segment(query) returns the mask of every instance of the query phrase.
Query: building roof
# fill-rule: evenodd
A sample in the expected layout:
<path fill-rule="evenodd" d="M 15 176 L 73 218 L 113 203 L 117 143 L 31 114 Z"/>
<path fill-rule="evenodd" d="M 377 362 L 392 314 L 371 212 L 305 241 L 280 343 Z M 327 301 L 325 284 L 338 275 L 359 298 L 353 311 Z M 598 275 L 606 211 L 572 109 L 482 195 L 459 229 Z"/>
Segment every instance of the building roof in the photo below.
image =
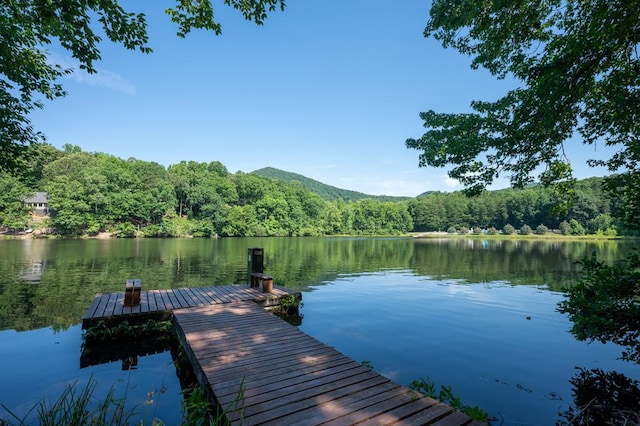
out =
<path fill-rule="evenodd" d="M 48 203 L 48 193 L 46 192 L 35 192 L 33 196 L 24 198 L 23 202 L 26 203 Z"/>

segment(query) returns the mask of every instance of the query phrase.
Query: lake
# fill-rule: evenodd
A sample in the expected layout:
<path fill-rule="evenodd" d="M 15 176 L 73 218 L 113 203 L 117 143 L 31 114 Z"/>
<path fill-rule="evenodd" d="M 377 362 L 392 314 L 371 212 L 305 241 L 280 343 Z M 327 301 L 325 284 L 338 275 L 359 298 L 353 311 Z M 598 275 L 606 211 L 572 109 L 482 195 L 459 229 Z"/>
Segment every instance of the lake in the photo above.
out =
<path fill-rule="evenodd" d="M 101 396 L 114 386 L 117 398 L 125 395 L 146 425 L 156 416 L 169 425 L 180 423 L 180 385 L 170 350 L 138 358 L 136 368 L 125 369 L 121 360 L 81 368 L 82 338 L 80 319 L 97 292 L 122 291 L 127 278 L 141 278 L 144 289 L 160 289 L 246 282 L 247 252 L 248 247 L 264 247 L 266 272 L 274 276 L 274 283 L 303 291 L 302 323 L 299 329 L 357 360 L 370 362 L 375 370 L 404 385 L 415 379 L 430 377 L 438 385 L 450 385 L 466 404 L 479 406 L 504 424 L 553 424 L 572 401 L 570 379 L 579 367 L 618 371 L 640 380 L 639 366 L 617 360 L 621 349 L 615 345 L 577 342 L 569 332 L 570 322 L 555 310 L 563 287 L 572 283 L 579 268 L 575 261 L 594 252 L 609 262 L 624 257 L 634 244 L 614 241 L 566 242 L 536 240 L 371 238 L 235 238 L 231 239 L 107 240 L 0 240 L 0 365 L 0 402 L 19 418 L 34 415 L 28 410 L 44 397 L 54 401 L 67 384 L 83 384 L 94 377 Z M 0 406 L 0 417 L 16 421 Z"/>

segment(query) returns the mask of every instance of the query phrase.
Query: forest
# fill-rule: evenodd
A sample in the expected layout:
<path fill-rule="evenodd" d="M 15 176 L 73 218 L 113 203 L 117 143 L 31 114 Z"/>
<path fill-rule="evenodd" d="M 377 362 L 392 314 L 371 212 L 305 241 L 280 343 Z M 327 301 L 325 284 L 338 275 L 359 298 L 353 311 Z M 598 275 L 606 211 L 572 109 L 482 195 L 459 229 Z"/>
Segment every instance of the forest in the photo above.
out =
<path fill-rule="evenodd" d="M 300 182 L 279 180 L 242 172 L 231 174 L 221 162 L 181 162 L 165 167 L 157 163 L 130 158 L 126 160 L 108 154 L 83 152 L 78 146 L 65 145 L 62 150 L 48 144 L 32 145 L 20 174 L 0 173 L 0 229 L 4 234 L 31 232 L 73 237 L 94 236 L 105 231 L 120 237 L 182 237 L 365 235 L 391 235 L 435 231 L 454 233 L 521 234 L 555 232 L 574 235 L 597 234 L 612 236 L 627 234 L 624 224 L 616 217 L 617 201 L 603 191 L 602 178 L 592 178 L 576 182 L 572 204 L 564 213 L 556 212 L 564 200 L 551 190 L 538 186 L 485 192 L 478 196 L 469 198 L 462 192 L 441 193 L 433 192 L 409 200 L 385 201 L 375 197 L 346 201 L 341 198 L 327 201 Z M 36 218 L 23 201 L 37 191 L 48 192 L 50 217 Z"/>

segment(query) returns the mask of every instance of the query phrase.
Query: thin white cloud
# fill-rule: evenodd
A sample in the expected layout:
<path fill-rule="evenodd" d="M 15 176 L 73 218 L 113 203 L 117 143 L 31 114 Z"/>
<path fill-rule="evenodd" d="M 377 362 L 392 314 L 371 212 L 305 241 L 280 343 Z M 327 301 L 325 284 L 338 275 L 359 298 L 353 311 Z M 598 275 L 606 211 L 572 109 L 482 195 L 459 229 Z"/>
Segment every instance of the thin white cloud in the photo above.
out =
<path fill-rule="evenodd" d="M 135 87 L 123 77 L 116 73 L 106 70 L 100 70 L 95 74 L 90 74 L 82 70 L 78 70 L 69 76 L 79 83 L 95 86 L 103 87 L 130 95 L 135 95 Z"/>
<path fill-rule="evenodd" d="M 414 197 L 428 190 L 426 182 L 418 180 L 388 179 L 372 176 L 363 176 L 359 175 L 339 178 L 339 182 L 328 183 L 341 188 L 353 190 L 367 194 L 372 195 L 405 196 Z"/>
<path fill-rule="evenodd" d="M 444 174 L 443 179 L 443 183 L 447 188 L 451 188 L 451 189 L 460 187 L 460 185 L 461 185 L 459 181 L 450 177 Z"/>
<path fill-rule="evenodd" d="M 64 77 L 85 85 L 103 87 L 112 90 L 130 95 L 134 95 L 136 91 L 134 86 L 125 78 L 119 74 L 103 69 L 97 68 L 97 73 L 93 74 L 89 74 L 84 70 L 80 69 L 78 61 L 72 58 L 53 53 L 49 53 L 48 57 L 50 62 L 61 66 L 66 69 L 72 69 L 74 72 Z"/>

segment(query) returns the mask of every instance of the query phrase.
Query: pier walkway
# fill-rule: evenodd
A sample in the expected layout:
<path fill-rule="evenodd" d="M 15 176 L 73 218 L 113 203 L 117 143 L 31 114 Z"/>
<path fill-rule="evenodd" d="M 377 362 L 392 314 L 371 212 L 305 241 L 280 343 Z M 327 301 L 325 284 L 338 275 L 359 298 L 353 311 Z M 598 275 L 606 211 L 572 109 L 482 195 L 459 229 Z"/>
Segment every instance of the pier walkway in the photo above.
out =
<path fill-rule="evenodd" d="M 300 301 L 300 293 L 276 285 L 270 294 L 246 285 L 235 285 L 167 290 L 141 291 L 140 305 L 133 307 L 124 306 L 124 293 L 98 294 L 83 318 L 83 328 L 104 320 L 122 320 L 132 318 L 148 318 L 161 315 L 172 319 L 180 341 L 207 398 L 218 403 L 230 424 L 239 425 L 433 425 L 448 426 L 479 425 L 463 413 L 393 382 L 334 349 L 307 335 L 261 306 L 277 306 L 282 297 L 293 295 Z"/>
<path fill-rule="evenodd" d="M 468 417 L 452 408 L 397 384 L 308 335 L 253 303 L 245 302 L 174 311 L 174 325 L 200 382 L 227 412 L 227 417 L 231 424 L 254 425 L 262 424 L 281 425 L 386 425 L 465 425 L 473 423 Z"/>

